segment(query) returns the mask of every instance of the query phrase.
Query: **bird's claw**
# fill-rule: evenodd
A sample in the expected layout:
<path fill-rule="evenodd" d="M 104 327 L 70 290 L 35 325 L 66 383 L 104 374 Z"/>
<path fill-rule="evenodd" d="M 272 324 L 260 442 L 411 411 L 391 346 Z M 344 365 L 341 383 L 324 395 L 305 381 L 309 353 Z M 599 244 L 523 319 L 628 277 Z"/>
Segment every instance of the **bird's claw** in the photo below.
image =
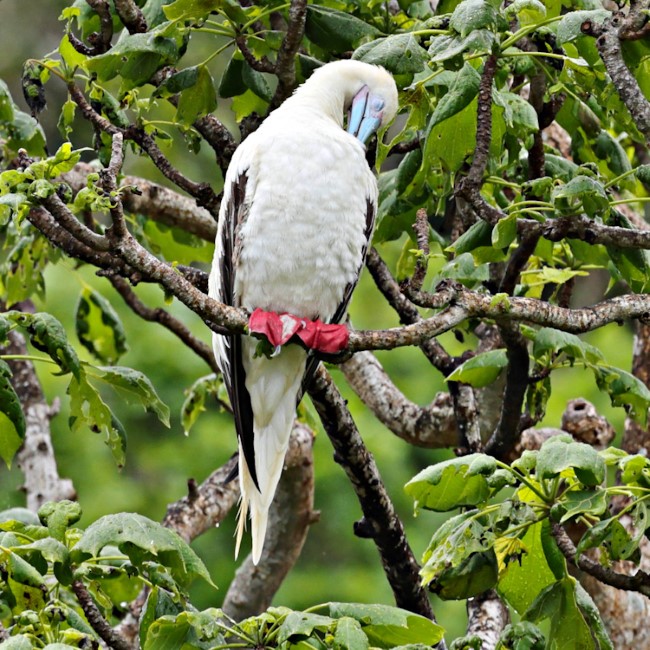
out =
<path fill-rule="evenodd" d="M 275 349 L 272 357 L 279 351 L 280 346 L 287 342 L 295 335 L 309 348 L 327 354 L 335 354 L 346 348 L 349 340 L 349 332 L 346 325 L 323 323 L 320 319 L 310 320 L 286 313 L 269 312 L 258 308 L 254 310 L 249 319 L 249 332 L 264 334 Z"/>

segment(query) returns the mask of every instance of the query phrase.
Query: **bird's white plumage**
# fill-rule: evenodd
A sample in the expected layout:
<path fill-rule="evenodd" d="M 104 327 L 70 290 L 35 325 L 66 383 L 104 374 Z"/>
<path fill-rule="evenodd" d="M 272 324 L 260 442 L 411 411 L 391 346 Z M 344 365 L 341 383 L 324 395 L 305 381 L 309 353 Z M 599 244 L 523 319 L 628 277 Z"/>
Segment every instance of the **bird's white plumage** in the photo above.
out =
<path fill-rule="evenodd" d="M 220 301 L 231 302 L 250 311 L 256 308 L 329 322 L 337 313 L 350 287 L 355 284 L 363 262 L 377 202 L 377 183 L 365 160 L 365 146 L 342 128 L 345 112 L 354 96 L 365 85 L 385 98 L 387 121 L 395 115 L 398 100 L 393 80 L 383 69 L 354 61 L 341 61 L 324 66 L 238 147 L 226 175 L 214 261 L 210 278 L 210 295 Z M 242 448 L 242 437 L 251 433 L 238 430 L 241 496 L 237 548 L 250 510 L 254 562 L 261 556 L 269 509 L 281 473 L 307 357 L 306 351 L 295 345 L 285 346 L 274 358 L 253 357 L 258 340 L 243 336 L 239 350 L 252 412 L 254 459 L 259 489 L 255 485 Z M 233 382 L 232 351 L 226 339 L 216 334 L 213 339 L 216 357 L 225 375 Z M 232 284 L 231 296 L 224 295 L 224 278 Z M 242 218 L 232 232 L 227 230 L 239 214 Z M 243 185 L 243 198 L 233 196 Z"/>

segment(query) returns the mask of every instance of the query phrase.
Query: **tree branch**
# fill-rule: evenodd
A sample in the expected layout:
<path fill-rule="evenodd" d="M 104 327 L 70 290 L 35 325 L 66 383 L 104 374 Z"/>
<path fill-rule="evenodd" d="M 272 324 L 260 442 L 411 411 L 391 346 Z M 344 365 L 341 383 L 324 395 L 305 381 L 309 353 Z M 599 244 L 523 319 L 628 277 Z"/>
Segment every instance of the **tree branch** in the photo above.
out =
<path fill-rule="evenodd" d="M 650 103 L 645 98 L 636 80 L 628 68 L 624 61 L 621 48 L 620 31 L 626 27 L 625 16 L 620 12 L 615 12 L 602 26 L 596 25 L 590 21 L 585 21 L 582 26 L 583 33 L 596 37 L 596 46 L 615 87 L 619 95 L 628 109 L 638 129 L 645 137 L 646 143 L 650 143 Z"/>
<path fill-rule="evenodd" d="M 140 8 L 135 4 L 134 0 L 114 0 L 115 9 L 118 15 L 130 34 L 139 33 L 144 33 L 148 31 L 148 26 L 145 18 Z"/>
<path fill-rule="evenodd" d="M 353 486 L 363 512 L 363 519 L 355 525 L 355 533 L 359 536 L 372 538 L 380 554 L 383 567 L 394 594 L 397 606 L 433 619 L 433 613 L 426 594 L 420 583 L 419 568 L 406 539 L 402 524 L 384 487 L 377 467 L 372 456 L 366 448 L 344 401 L 328 373 L 321 366 L 316 373 L 308 391 L 335 450 L 335 459 L 344 469 Z"/>
<path fill-rule="evenodd" d="M 410 401 L 398 390 L 373 354 L 367 351 L 357 353 L 340 366 L 349 384 L 364 403 L 384 425 L 396 435 L 412 445 L 425 448 L 445 448 L 452 447 L 458 443 L 458 435 L 453 407 L 448 393 L 439 393 L 431 404 L 426 407 L 422 407 Z"/>
<path fill-rule="evenodd" d="M 75 594 L 87 619 L 91 626 L 100 637 L 108 646 L 114 650 L 131 650 L 130 645 L 120 636 L 114 631 L 106 620 L 102 615 L 85 586 L 80 580 L 74 580 L 71 585 L 72 590 Z"/>
<path fill-rule="evenodd" d="M 113 23 L 108 0 L 86 0 L 87 4 L 97 13 L 100 19 L 100 33 L 93 33 L 87 38 L 93 47 L 93 55 L 101 54 L 106 52 L 110 49 L 113 32 Z"/>
<path fill-rule="evenodd" d="M 33 363 L 26 360 L 12 359 L 7 361 L 12 373 L 11 382 L 22 406 L 26 422 L 25 440 L 16 457 L 17 464 L 24 476 L 23 488 L 26 493 L 26 507 L 35 513 L 46 501 L 56 501 L 76 498 L 76 493 L 71 479 L 64 479 L 59 476 L 50 433 L 50 420 L 58 412 L 58 404 L 48 405 L 43 394 Z M 9 344 L 2 350 L 2 354 L 25 355 L 27 350 L 24 338 L 18 331 L 11 331 L 8 335 Z M 27 303 L 14 306 L 24 310 L 32 310 L 33 305 Z"/>
<path fill-rule="evenodd" d="M 650 598 L 650 574 L 640 570 L 634 575 L 627 575 L 616 572 L 591 559 L 585 555 L 581 555 L 576 558 L 576 548 L 568 535 L 559 523 L 552 522 L 552 533 L 561 551 L 568 561 L 579 568 L 597 579 L 601 582 L 621 590 L 636 591 Z"/>
<path fill-rule="evenodd" d="M 274 71 L 278 79 L 278 85 L 269 107 L 269 111 L 275 109 L 292 93 L 296 86 L 295 58 L 304 34 L 307 5 L 306 0 L 292 0 L 290 6 L 287 30 L 278 53 Z"/>
<path fill-rule="evenodd" d="M 478 636 L 482 642 L 480 650 L 495 650 L 501 634 L 510 620 L 509 611 L 494 590 L 490 590 L 476 597 L 467 600 L 468 625 L 467 634 Z"/>

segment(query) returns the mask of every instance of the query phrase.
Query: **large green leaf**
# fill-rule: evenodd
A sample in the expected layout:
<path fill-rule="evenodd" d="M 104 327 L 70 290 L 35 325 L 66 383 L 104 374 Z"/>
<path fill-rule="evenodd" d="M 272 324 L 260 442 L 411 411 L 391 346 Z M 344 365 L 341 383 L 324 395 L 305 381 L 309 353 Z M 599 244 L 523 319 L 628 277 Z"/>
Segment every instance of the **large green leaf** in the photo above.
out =
<path fill-rule="evenodd" d="M 428 125 L 429 132 L 437 125 L 463 110 L 477 96 L 481 79 L 480 75 L 469 63 L 465 63 L 462 69 L 456 74 L 453 82 L 448 91 L 438 103 L 432 115 Z"/>
<path fill-rule="evenodd" d="M 570 361 L 581 360 L 591 363 L 597 363 L 603 360 L 603 354 L 599 349 L 583 341 L 576 335 L 551 328 L 541 328 L 536 334 L 533 347 L 533 356 L 539 360 L 546 354 L 550 352 L 554 354 L 564 353 L 568 357 Z"/>
<path fill-rule="evenodd" d="M 80 539 L 71 550 L 74 561 L 81 562 L 89 557 L 98 558 L 103 548 L 110 545 L 119 547 L 130 559 L 135 566 L 147 561 L 156 560 L 170 569 L 177 583 L 182 587 L 187 587 L 197 576 L 214 586 L 205 565 L 190 547 L 173 531 L 137 513 L 122 513 L 102 517 L 88 527 Z"/>
<path fill-rule="evenodd" d="M 596 486 L 602 483 L 605 477 L 605 465 L 604 461 L 593 447 L 584 443 L 570 441 L 570 436 L 555 436 L 545 442 L 538 453 L 536 471 L 538 478 L 543 479 L 551 479 L 557 477 L 566 470 L 572 469 L 581 483 L 587 486 Z"/>
<path fill-rule="evenodd" d="M 393 648 L 397 646 L 412 643 L 423 643 L 429 645 L 436 645 L 443 638 L 443 628 L 424 617 L 399 608 L 376 604 L 371 605 L 351 603 L 330 602 L 328 606 L 330 616 L 339 619 L 343 617 L 348 617 L 361 622 L 362 629 L 372 646 L 379 648 Z"/>
<path fill-rule="evenodd" d="M 307 6 L 307 10 L 305 26 L 305 33 L 308 39 L 317 45 L 329 51 L 340 52 L 352 49 L 364 38 L 374 37 L 380 34 L 376 28 L 350 14 L 327 7 L 312 4 Z"/>
<path fill-rule="evenodd" d="M 185 88 L 181 89 L 177 107 L 176 118 L 177 121 L 187 126 L 192 125 L 195 120 L 208 114 L 215 110 L 217 106 L 216 93 L 213 80 L 208 69 L 204 64 L 196 67 L 187 69 L 183 72 L 189 75 L 194 81 Z"/>
<path fill-rule="evenodd" d="M 463 37 L 476 30 L 495 27 L 497 22 L 497 12 L 488 0 L 463 0 L 456 8 L 452 14 L 450 20 L 450 27 L 460 34 Z"/>
<path fill-rule="evenodd" d="M 382 66 L 394 74 L 404 74 L 421 72 L 428 57 L 426 52 L 419 44 L 416 38 L 411 33 L 391 35 L 385 38 L 376 39 L 359 47 L 354 53 L 353 58 L 369 63 Z"/>
<path fill-rule="evenodd" d="M 496 463 L 495 459 L 484 454 L 475 453 L 469 455 L 440 462 L 423 470 L 406 484 L 405 491 L 416 501 L 416 508 L 422 508 L 440 511 L 448 511 L 459 507 L 476 505 L 484 502 L 490 494 L 488 479 L 496 469 Z"/>
<path fill-rule="evenodd" d="M 650 404 L 650 391 L 644 383 L 632 374 L 618 368 L 602 365 L 592 367 L 598 385 L 600 389 L 607 392 L 613 405 L 626 407 L 632 417 L 642 423 L 646 423 Z"/>

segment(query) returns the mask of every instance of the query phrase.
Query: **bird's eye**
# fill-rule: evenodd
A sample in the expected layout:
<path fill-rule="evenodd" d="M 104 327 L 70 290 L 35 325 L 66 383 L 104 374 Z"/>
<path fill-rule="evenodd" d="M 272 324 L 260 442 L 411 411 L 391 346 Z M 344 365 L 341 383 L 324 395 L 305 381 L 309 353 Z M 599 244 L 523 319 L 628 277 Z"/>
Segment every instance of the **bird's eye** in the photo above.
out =
<path fill-rule="evenodd" d="M 371 101 L 371 109 L 375 111 L 379 111 L 383 109 L 385 104 L 384 100 L 378 97 L 374 96 Z"/>

